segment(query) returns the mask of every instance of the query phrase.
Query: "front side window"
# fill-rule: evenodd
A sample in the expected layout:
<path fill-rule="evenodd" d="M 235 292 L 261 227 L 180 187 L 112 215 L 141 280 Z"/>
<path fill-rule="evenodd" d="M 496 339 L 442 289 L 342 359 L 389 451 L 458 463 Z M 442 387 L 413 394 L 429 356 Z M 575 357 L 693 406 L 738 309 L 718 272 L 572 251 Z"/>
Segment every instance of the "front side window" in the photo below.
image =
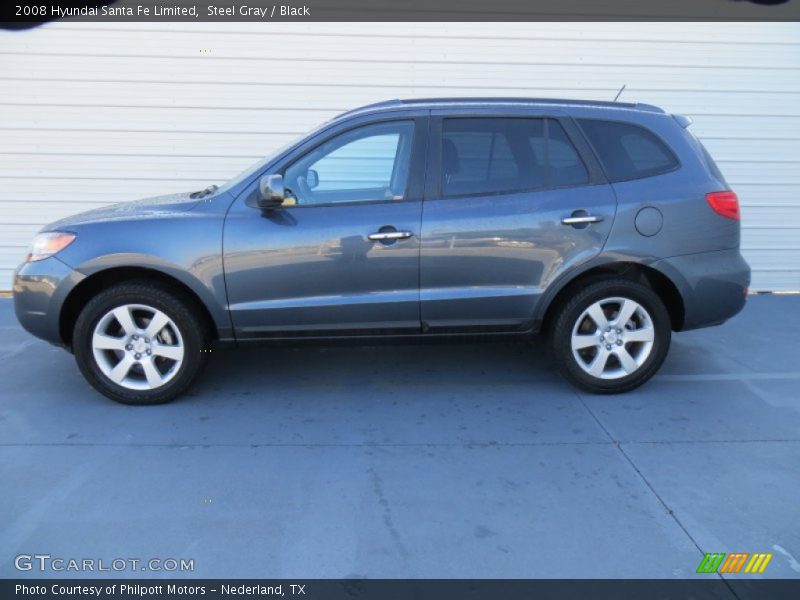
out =
<path fill-rule="evenodd" d="M 580 118 L 579 123 L 594 147 L 609 178 L 613 182 L 625 181 L 658 175 L 674 170 L 679 164 L 673 153 L 655 134 L 640 126 L 628 123 Z"/>
<path fill-rule="evenodd" d="M 287 198 L 294 198 L 297 205 L 311 205 L 362 201 L 403 200 L 405 193 L 409 174 L 414 127 L 413 121 L 395 121 L 370 125 L 348 131 L 325 142 L 295 162 L 286 169 L 284 176 Z"/>
<path fill-rule="evenodd" d="M 557 120 L 538 118 L 448 118 L 443 121 L 442 154 L 442 192 L 445 197 L 521 192 L 552 186 L 581 185 L 589 182 L 589 174 L 578 153 Z"/>

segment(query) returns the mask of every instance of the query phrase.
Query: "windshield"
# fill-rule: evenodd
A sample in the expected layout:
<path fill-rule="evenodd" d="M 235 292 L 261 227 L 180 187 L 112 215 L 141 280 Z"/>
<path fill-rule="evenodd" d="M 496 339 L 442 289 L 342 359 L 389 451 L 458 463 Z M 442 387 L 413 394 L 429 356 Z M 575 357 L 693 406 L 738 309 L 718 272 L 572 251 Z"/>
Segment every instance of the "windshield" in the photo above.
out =
<path fill-rule="evenodd" d="M 224 193 L 237 184 L 253 175 L 271 159 L 284 149 L 283 147 L 281 150 L 270 156 L 260 158 L 253 163 L 244 170 L 220 186 L 216 191 L 218 193 Z"/>
<path fill-rule="evenodd" d="M 267 164 L 310 135 L 315 132 L 317 128 L 294 137 L 291 141 L 269 155 L 258 159 L 244 170 L 220 186 L 215 192 L 218 193 L 224 193 L 241 182 L 251 177 Z"/>

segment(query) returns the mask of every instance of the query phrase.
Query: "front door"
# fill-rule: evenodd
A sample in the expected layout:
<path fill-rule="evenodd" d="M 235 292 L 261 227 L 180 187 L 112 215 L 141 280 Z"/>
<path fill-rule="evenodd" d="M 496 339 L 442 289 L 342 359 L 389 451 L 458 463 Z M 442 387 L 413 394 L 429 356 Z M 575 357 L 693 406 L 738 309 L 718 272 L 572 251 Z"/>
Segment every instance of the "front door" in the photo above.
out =
<path fill-rule="evenodd" d="M 615 194 L 589 156 L 575 147 L 581 144 L 570 122 L 551 116 L 522 115 L 510 117 L 493 117 L 477 115 L 454 115 L 436 118 L 431 126 L 434 143 L 429 169 L 429 182 L 423 214 L 421 262 L 421 319 L 424 332 L 521 331 L 530 328 L 538 301 L 543 291 L 559 274 L 599 254 L 608 235 L 616 210 Z"/>
<path fill-rule="evenodd" d="M 343 335 L 385 333 L 415 333 L 419 331 L 419 241 L 421 214 L 421 182 L 416 191 L 409 185 L 413 169 L 424 164 L 426 119 L 405 118 L 366 124 L 335 133 L 301 156 L 278 169 L 284 176 L 286 194 L 283 207 L 265 212 L 253 207 L 247 191 L 235 202 L 226 221 L 223 248 L 229 307 L 238 339 L 291 335 Z"/>

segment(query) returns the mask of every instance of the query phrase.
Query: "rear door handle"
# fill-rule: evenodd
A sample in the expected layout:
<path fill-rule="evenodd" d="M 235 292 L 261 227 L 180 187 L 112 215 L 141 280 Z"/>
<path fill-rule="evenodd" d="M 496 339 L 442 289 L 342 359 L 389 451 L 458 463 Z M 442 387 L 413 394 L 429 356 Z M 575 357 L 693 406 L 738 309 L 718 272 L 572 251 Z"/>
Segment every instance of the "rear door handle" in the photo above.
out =
<path fill-rule="evenodd" d="M 381 241 L 405 239 L 412 237 L 414 233 L 407 231 L 388 231 L 386 232 L 381 232 L 373 233 L 368 235 L 368 239 L 375 241 Z"/>
<path fill-rule="evenodd" d="M 584 216 L 574 216 L 562 218 L 561 223 L 564 225 L 570 225 L 570 226 L 594 223 L 600 222 L 604 220 L 604 217 L 600 216 L 592 215 L 586 215 Z"/>

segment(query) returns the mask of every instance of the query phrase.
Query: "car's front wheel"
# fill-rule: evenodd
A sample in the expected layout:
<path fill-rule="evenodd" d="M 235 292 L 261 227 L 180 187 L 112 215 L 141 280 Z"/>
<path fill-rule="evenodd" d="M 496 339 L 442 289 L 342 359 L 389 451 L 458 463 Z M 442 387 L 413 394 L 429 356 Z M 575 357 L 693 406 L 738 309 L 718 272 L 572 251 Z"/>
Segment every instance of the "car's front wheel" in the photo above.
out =
<path fill-rule="evenodd" d="M 76 322 L 73 335 L 73 348 L 80 370 L 92 386 L 111 399 L 126 404 L 158 404 L 170 401 L 185 391 L 200 371 L 205 358 L 206 332 L 202 322 L 197 318 L 188 299 L 160 284 L 145 282 L 131 282 L 116 285 L 98 294 L 83 309 Z"/>
<path fill-rule="evenodd" d="M 595 282 L 579 291 L 558 311 L 551 332 L 551 343 L 558 366 L 565 376 L 586 390 L 597 393 L 619 393 L 631 390 L 643 384 L 653 376 L 665 359 L 671 341 L 671 324 L 669 315 L 662 301 L 649 286 L 623 279 L 611 279 Z"/>

